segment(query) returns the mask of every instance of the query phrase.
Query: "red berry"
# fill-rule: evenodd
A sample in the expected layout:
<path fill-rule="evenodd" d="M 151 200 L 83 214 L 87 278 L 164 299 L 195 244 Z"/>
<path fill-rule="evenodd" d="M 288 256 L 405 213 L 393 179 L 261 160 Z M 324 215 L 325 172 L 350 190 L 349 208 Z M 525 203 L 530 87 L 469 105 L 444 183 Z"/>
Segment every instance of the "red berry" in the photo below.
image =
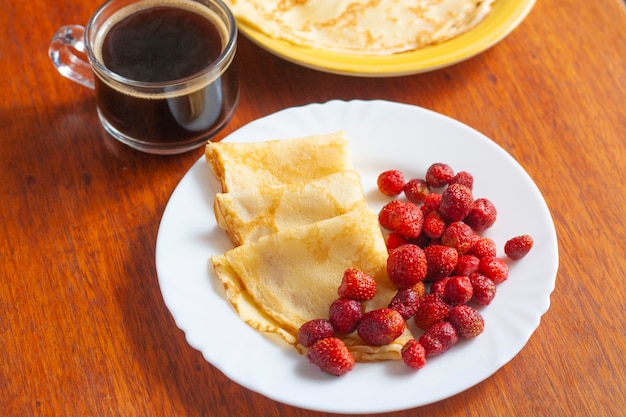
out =
<path fill-rule="evenodd" d="M 389 170 L 382 173 L 378 176 L 377 183 L 378 188 L 381 193 L 388 196 L 395 196 L 401 193 L 403 189 L 405 182 L 404 176 L 402 172 L 398 170 Z"/>
<path fill-rule="evenodd" d="M 298 342 L 307 348 L 311 346 L 320 339 L 331 337 L 334 335 L 334 329 L 329 320 L 323 319 L 313 319 L 303 324 L 298 330 L 297 337 Z"/>
<path fill-rule="evenodd" d="M 404 288 L 399 290 L 389 303 L 388 307 L 394 309 L 400 313 L 404 320 L 407 320 L 414 316 L 417 310 L 420 299 L 419 293 L 412 288 Z"/>
<path fill-rule="evenodd" d="M 410 239 L 419 237 L 422 231 L 423 219 L 424 217 L 422 212 L 419 207 L 412 203 L 409 202 L 398 205 L 393 211 L 389 212 L 389 230 L 393 231 L 406 238 Z"/>
<path fill-rule="evenodd" d="M 496 285 L 506 280 L 509 272 L 507 263 L 504 259 L 493 256 L 486 256 L 488 257 L 481 258 L 478 269 L 477 271 L 492 280 Z"/>
<path fill-rule="evenodd" d="M 456 330 L 452 324 L 446 321 L 443 321 L 435 324 L 426 330 L 423 335 L 419 338 L 419 342 L 425 349 L 426 356 L 435 356 L 443 353 L 450 349 L 458 341 L 458 337 L 456 333 Z"/>
<path fill-rule="evenodd" d="M 412 202 L 417 204 L 421 204 L 425 200 L 426 196 L 430 194 L 430 188 L 428 184 L 425 180 L 421 179 L 411 179 L 403 186 L 403 191 L 408 200 Z"/>
<path fill-rule="evenodd" d="M 471 300 L 473 293 L 473 288 L 470 280 L 468 276 L 452 276 L 447 281 L 445 287 L 445 298 L 448 303 L 454 306 L 464 304 Z"/>
<path fill-rule="evenodd" d="M 533 238 L 529 235 L 520 235 L 522 236 L 517 236 L 509 240 L 505 243 L 504 250 L 505 254 L 512 260 L 518 260 L 526 256 L 531 249 L 533 245 Z"/>
<path fill-rule="evenodd" d="M 451 274 L 457 264 L 458 256 L 456 249 L 447 246 L 432 244 L 425 248 L 424 251 L 427 266 L 425 280 L 429 282 L 435 281 Z"/>
<path fill-rule="evenodd" d="M 426 294 L 426 287 L 423 281 L 420 281 L 411 287 L 417 294 L 420 298 Z"/>
<path fill-rule="evenodd" d="M 469 277 L 472 284 L 473 292 L 471 301 L 478 305 L 482 306 L 486 306 L 490 304 L 494 298 L 496 294 L 496 286 L 494 282 L 490 279 L 483 275 L 478 273 L 472 273 Z"/>
<path fill-rule="evenodd" d="M 446 188 L 442 194 L 441 201 L 438 210 L 443 217 L 450 222 L 463 220 L 471 212 L 474 205 L 472 191 L 466 186 L 459 184 L 452 184 Z"/>
<path fill-rule="evenodd" d="M 394 249 L 405 244 L 408 244 L 409 242 L 406 238 L 394 232 L 390 232 L 385 238 L 386 246 L 389 252 Z"/>
<path fill-rule="evenodd" d="M 460 171 L 450 180 L 449 184 L 460 184 L 465 186 L 469 188 L 470 190 L 473 189 L 473 184 L 474 180 L 472 174 L 466 171 Z"/>
<path fill-rule="evenodd" d="M 357 328 L 357 333 L 366 344 L 376 346 L 380 346 L 389 344 L 399 337 L 405 331 L 405 321 L 399 312 L 393 309 L 387 308 L 382 308 L 366 312 L 359 322 Z"/>
<path fill-rule="evenodd" d="M 426 361 L 426 356 L 424 347 L 415 339 L 411 339 L 406 342 L 401 351 L 401 356 L 405 364 L 410 367 L 417 370 L 421 368 L 425 365 Z"/>
<path fill-rule="evenodd" d="M 422 228 L 422 232 L 427 236 L 432 239 L 437 239 L 441 238 L 443 234 L 446 227 L 446 223 L 438 211 L 435 210 L 431 211 L 425 216 Z"/>
<path fill-rule="evenodd" d="M 441 241 L 443 245 L 455 248 L 459 254 L 464 254 L 478 241 L 478 237 L 468 225 L 460 221 L 448 223 L 441 237 Z"/>
<path fill-rule="evenodd" d="M 423 233 L 419 236 L 420 237 L 414 239 L 410 239 L 409 242 L 418 246 L 423 249 L 429 245 L 433 242 L 433 240 Z"/>
<path fill-rule="evenodd" d="M 475 256 L 479 258 L 483 258 L 489 256 L 496 256 L 497 252 L 497 248 L 495 243 L 492 239 L 485 237 L 481 237 L 476 241 L 474 245 L 467 253 Z"/>
<path fill-rule="evenodd" d="M 481 314 L 477 310 L 470 306 L 466 305 L 459 305 L 452 309 L 449 316 L 449 321 L 454 327 L 459 338 L 466 339 L 474 338 L 483 332 L 484 328 L 484 320 Z"/>
<path fill-rule="evenodd" d="M 390 225 L 390 221 L 391 213 L 395 211 L 399 207 L 404 203 L 398 200 L 392 200 L 383 206 L 378 215 L 378 219 L 381 226 L 389 231 L 391 229 Z"/>
<path fill-rule="evenodd" d="M 438 210 L 442 197 L 442 195 L 438 193 L 429 193 L 425 198 L 421 207 L 420 207 L 425 216 L 432 211 Z"/>
<path fill-rule="evenodd" d="M 329 320 L 337 333 L 342 334 L 347 334 L 352 332 L 356 329 L 358 321 L 360 320 L 363 314 L 362 309 L 362 305 L 356 300 L 345 298 L 341 298 L 334 301 L 329 308 Z"/>
<path fill-rule="evenodd" d="M 444 186 L 448 184 L 450 180 L 454 177 L 454 172 L 452 168 L 448 165 L 444 163 L 433 163 L 427 170 L 425 178 L 427 183 L 431 186 L 436 188 Z"/>
<path fill-rule="evenodd" d="M 338 296 L 344 298 L 349 298 L 360 301 L 364 301 L 372 299 L 375 295 L 377 290 L 377 285 L 375 279 L 368 274 L 357 268 L 349 268 L 344 271 L 341 284 L 338 289 Z"/>
<path fill-rule="evenodd" d="M 479 198 L 474 201 L 472 208 L 464 219 L 465 222 L 476 232 L 481 232 L 491 227 L 495 223 L 497 216 L 497 211 L 493 203 L 489 200 L 485 198 Z"/>
<path fill-rule="evenodd" d="M 457 265 L 456 265 L 454 271 L 453 269 L 452 275 L 463 275 L 468 276 L 476 271 L 478 267 L 480 259 L 474 255 L 469 255 L 465 254 L 467 255 L 462 255 L 458 257 Z"/>
<path fill-rule="evenodd" d="M 332 375 L 339 376 L 343 375 L 352 370 L 355 364 L 354 359 L 342 340 L 334 337 L 330 337 L 319 340 L 308 349 L 307 357 L 311 363 L 319 367 L 322 371 Z"/>
<path fill-rule="evenodd" d="M 398 247 L 390 252 L 387 261 L 387 270 L 389 278 L 395 285 L 401 288 L 410 287 L 423 280 L 426 275 L 427 267 L 426 258 L 422 249 L 416 245 L 410 244 Z"/>
<path fill-rule="evenodd" d="M 417 326 L 425 330 L 437 323 L 447 319 L 450 310 L 450 306 L 445 301 L 441 295 L 436 293 L 431 293 L 422 297 L 419 302 L 417 311 L 414 316 L 414 321 Z"/>
<path fill-rule="evenodd" d="M 430 293 L 435 293 L 439 294 L 443 297 L 445 297 L 445 288 L 447 281 L 451 278 L 448 276 L 433 282 L 430 287 Z"/>

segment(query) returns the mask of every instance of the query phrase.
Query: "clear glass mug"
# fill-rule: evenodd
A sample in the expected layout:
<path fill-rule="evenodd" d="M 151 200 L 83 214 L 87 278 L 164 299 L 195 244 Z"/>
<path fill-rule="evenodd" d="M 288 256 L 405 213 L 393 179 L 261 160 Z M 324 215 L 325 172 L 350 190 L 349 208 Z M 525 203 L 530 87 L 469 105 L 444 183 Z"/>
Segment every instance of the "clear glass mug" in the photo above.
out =
<path fill-rule="evenodd" d="M 99 117 L 104 129 L 118 140 L 135 149 L 153 154 L 173 154 L 185 152 L 202 146 L 229 122 L 238 103 L 239 91 L 235 61 L 237 30 L 233 14 L 221 0 L 110 0 L 97 10 L 85 27 L 77 25 L 64 26 L 56 32 L 49 47 L 49 56 L 57 70 L 64 76 L 82 85 L 95 90 Z M 146 39 L 157 39 L 156 34 L 139 39 L 124 39 L 122 29 L 129 26 L 146 27 L 145 17 L 166 9 L 171 12 L 173 8 L 186 19 L 191 11 L 199 28 L 185 20 L 178 21 L 167 15 L 160 16 L 163 21 L 170 22 L 170 30 L 183 30 L 182 34 L 167 32 L 158 44 L 164 51 L 157 64 L 136 63 L 151 75 L 131 76 L 133 69 L 123 61 L 143 48 L 134 48 Z M 196 52 L 184 31 L 193 26 L 197 39 L 217 38 L 215 50 L 210 52 L 212 43 L 201 41 L 201 54 Z M 152 74 L 156 70 L 171 68 L 169 61 L 182 62 L 191 57 L 204 56 L 203 60 L 179 70 L 171 70 L 166 74 Z M 116 57 L 117 50 L 130 49 L 125 51 Z M 176 39 L 180 35 L 181 41 L 173 42 L 172 38 Z M 117 44 L 108 38 L 121 40 Z M 204 37 L 205 31 L 212 36 Z"/>

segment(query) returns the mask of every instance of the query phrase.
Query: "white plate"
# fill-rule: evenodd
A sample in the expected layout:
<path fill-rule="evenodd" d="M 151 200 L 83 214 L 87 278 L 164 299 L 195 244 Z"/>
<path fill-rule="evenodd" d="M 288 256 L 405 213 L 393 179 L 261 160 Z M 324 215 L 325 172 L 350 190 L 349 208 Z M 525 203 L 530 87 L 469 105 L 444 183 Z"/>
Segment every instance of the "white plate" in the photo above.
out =
<path fill-rule="evenodd" d="M 332 101 L 287 109 L 257 120 L 232 133 L 226 140 L 243 142 L 304 136 L 343 129 L 347 132 L 355 168 L 361 174 L 366 197 L 376 211 L 387 201 L 376 190 L 376 176 L 386 169 L 402 169 L 407 176 L 423 177 L 427 167 L 434 162 L 447 162 L 457 171 L 468 170 L 475 178 L 474 196 L 491 198 L 498 210 L 497 223 L 485 234 L 497 242 L 500 254 L 507 238 L 522 234 L 531 234 L 536 242 L 532 250 L 523 260 L 510 263 L 510 278 L 498 286 L 497 296 L 490 306 L 480 309 L 487 325 L 484 333 L 474 340 L 461 342 L 443 355 L 431 359 L 416 373 L 400 362 L 357 364 L 353 371 L 340 378 L 325 375 L 291 348 L 248 327 L 231 309 L 209 264 L 209 255 L 222 253 L 232 247 L 225 235 L 216 225 L 213 213 L 213 197 L 220 187 L 202 158 L 191 168 L 174 191 L 163 215 L 156 244 L 156 266 L 163 297 L 177 324 L 185 333 L 189 344 L 200 351 L 208 361 L 237 383 L 277 401 L 303 408 L 335 413 L 365 413 L 386 412 L 417 407 L 452 396 L 484 380 L 513 358 L 524 346 L 549 307 L 558 267 L 557 239 L 550 213 L 538 188 L 520 165 L 505 151 L 482 134 L 452 119 L 415 106 L 382 101 Z"/>

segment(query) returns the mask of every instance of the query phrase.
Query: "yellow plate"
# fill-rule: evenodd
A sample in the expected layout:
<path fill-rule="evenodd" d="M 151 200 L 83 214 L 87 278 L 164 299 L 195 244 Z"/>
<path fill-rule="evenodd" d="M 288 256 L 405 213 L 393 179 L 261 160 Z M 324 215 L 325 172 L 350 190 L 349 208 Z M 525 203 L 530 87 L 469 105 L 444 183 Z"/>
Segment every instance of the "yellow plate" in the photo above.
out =
<path fill-rule="evenodd" d="M 387 77 L 414 74 L 434 70 L 455 64 L 472 57 L 486 50 L 504 38 L 523 21 L 533 7 L 535 0 L 496 0 L 490 14 L 478 25 L 469 31 L 445 42 L 416 50 L 392 55 L 378 56 L 348 54 L 302 47 L 286 41 L 271 38 L 245 22 L 238 20 L 238 28 L 247 37 L 259 46 L 288 61 L 310 68 L 331 73 L 355 76 L 372 77 Z"/>

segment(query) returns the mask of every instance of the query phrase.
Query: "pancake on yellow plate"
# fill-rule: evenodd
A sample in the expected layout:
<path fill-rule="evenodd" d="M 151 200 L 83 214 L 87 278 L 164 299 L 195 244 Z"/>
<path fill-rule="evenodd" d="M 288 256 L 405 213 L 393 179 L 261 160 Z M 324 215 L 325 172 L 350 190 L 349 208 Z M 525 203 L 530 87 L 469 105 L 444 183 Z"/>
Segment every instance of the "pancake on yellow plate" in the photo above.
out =
<path fill-rule="evenodd" d="M 342 171 L 304 183 L 295 183 L 278 186 L 261 186 L 225 193 L 218 193 L 215 198 L 214 208 L 217 224 L 225 231 L 236 246 L 255 240 L 265 235 L 340 215 L 350 211 L 360 204 L 365 203 L 360 177 L 356 171 Z"/>
<path fill-rule="evenodd" d="M 337 291 L 345 269 L 354 266 L 370 274 L 377 281 L 378 289 L 375 298 L 363 304 L 367 311 L 377 308 L 387 307 L 397 290 L 388 277 L 386 271 L 387 250 L 375 213 L 365 205 L 361 205 L 356 209 L 343 215 L 261 237 L 256 241 L 239 246 L 219 256 L 211 257 L 214 269 L 225 289 L 227 298 L 237 313 L 248 324 L 259 331 L 276 333 L 303 353 L 303 348 L 297 344 L 296 336 L 299 328 L 306 321 L 317 318 L 327 318 L 329 305 L 338 297 Z M 374 361 L 400 358 L 401 347 L 412 335 L 408 329 L 395 342 L 385 346 L 369 346 L 363 343 L 355 333 L 342 337 L 357 361 Z"/>
<path fill-rule="evenodd" d="M 206 160 L 222 187 L 222 192 L 229 192 L 262 186 L 279 186 L 291 183 L 303 183 L 341 171 L 352 169 L 352 164 L 348 151 L 348 142 L 344 131 L 321 135 L 315 135 L 299 138 L 246 143 L 224 142 L 208 142 L 205 154 Z"/>
<path fill-rule="evenodd" d="M 226 0 L 236 17 L 271 37 L 291 42 L 297 45 L 323 50 L 364 55 L 384 55 L 412 50 L 447 40 L 464 33 L 479 23 L 491 10 L 493 0 Z"/>

